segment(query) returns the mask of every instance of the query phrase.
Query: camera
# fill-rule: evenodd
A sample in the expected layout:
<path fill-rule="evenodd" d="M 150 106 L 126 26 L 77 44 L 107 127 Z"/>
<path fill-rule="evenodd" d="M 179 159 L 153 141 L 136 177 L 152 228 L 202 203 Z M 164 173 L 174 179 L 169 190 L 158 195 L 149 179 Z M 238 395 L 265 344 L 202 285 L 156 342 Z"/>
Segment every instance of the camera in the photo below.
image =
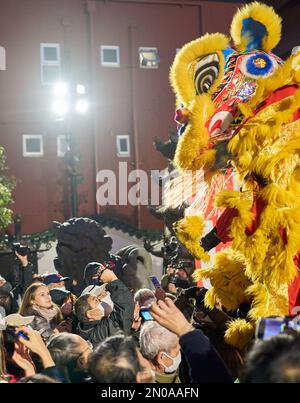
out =
<path fill-rule="evenodd" d="M 187 269 L 192 270 L 194 266 L 194 263 L 192 261 L 188 260 L 179 260 L 174 266 L 178 269 Z"/>
<path fill-rule="evenodd" d="M 164 244 L 163 251 L 165 254 L 174 256 L 178 251 L 179 245 L 177 240 L 176 237 L 172 236 L 171 238 L 167 239 L 164 240 Z"/>
<path fill-rule="evenodd" d="M 13 243 L 11 248 L 13 252 L 17 252 L 19 255 L 24 256 L 28 255 L 30 252 L 30 248 L 29 248 L 26 246 L 24 246 L 19 243 Z"/>
<path fill-rule="evenodd" d="M 281 333 L 287 333 L 288 331 L 292 331 L 300 333 L 300 322 L 295 317 L 287 316 L 285 317 L 272 317 L 260 318 L 257 324 L 255 334 L 256 338 L 263 340 L 265 340 L 269 338 L 277 335 Z"/>

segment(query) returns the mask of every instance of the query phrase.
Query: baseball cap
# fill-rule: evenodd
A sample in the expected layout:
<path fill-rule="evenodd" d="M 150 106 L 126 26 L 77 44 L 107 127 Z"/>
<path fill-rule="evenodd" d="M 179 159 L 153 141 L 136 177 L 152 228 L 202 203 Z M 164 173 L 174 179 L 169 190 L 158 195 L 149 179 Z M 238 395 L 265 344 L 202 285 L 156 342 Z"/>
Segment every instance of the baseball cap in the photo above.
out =
<path fill-rule="evenodd" d="M 46 285 L 48 285 L 52 283 L 58 283 L 64 281 L 71 278 L 67 277 L 62 277 L 60 274 L 56 273 L 49 273 L 51 274 L 46 274 L 42 276 L 43 280 L 43 283 Z"/>
<path fill-rule="evenodd" d="M 27 325 L 31 323 L 34 319 L 34 316 L 21 316 L 20 314 L 16 313 L 15 314 L 11 314 L 5 317 L 6 326 L 11 327 L 17 327 Z"/>
<path fill-rule="evenodd" d="M 90 294 L 97 297 L 104 291 L 106 287 L 106 283 L 105 283 L 100 286 L 94 285 L 90 285 L 88 286 L 82 291 L 81 296 L 88 294 Z"/>
<path fill-rule="evenodd" d="M 71 292 L 67 290 L 64 290 L 60 288 L 54 288 L 50 290 L 50 294 L 53 302 L 58 305 L 60 306 L 63 304 L 65 297 L 71 294 Z"/>

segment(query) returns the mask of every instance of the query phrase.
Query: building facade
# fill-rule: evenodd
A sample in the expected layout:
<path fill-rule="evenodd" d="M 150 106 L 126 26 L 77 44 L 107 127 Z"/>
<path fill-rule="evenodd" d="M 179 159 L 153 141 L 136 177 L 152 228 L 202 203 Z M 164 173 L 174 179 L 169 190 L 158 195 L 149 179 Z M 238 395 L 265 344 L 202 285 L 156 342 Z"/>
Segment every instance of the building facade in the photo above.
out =
<path fill-rule="evenodd" d="M 77 190 L 79 216 L 89 216 L 93 214 L 108 214 L 139 228 L 160 229 L 162 224 L 149 214 L 146 207 L 130 205 L 116 192 L 115 205 L 101 206 L 96 199 L 97 192 L 103 184 L 103 175 L 97 173 L 108 170 L 116 173 L 117 188 L 119 188 L 119 170 L 123 187 L 125 174 L 140 169 L 148 173 L 165 168 L 166 160 L 153 148 L 153 141 L 156 136 L 166 139 L 170 130 L 176 130 L 173 121 L 175 99 L 169 84 L 169 69 L 177 50 L 186 43 L 208 32 L 223 32 L 228 34 L 232 17 L 238 6 L 238 2 L 131 0 L 9 0 L 1 2 L 0 25 L 0 40 L 2 59 L 0 75 L 0 144 L 4 146 L 7 158 L 8 173 L 17 179 L 12 208 L 14 215 L 21 214 L 22 232 L 28 234 L 47 230 L 52 227 L 52 220 L 63 221 L 71 216 L 70 186 L 67 173 L 73 167 L 65 161 L 66 140 L 73 139 L 79 152 L 78 170 L 80 174 Z M 63 80 L 68 83 L 72 102 L 79 97 L 75 90 L 77 84 L 84 85 L 89 104 L 88 112 L 82 116 L 74 112 L 62 122 L 53 112 L 53 82 Z M 128 188 L 135 184 L 133 172 Z"/>

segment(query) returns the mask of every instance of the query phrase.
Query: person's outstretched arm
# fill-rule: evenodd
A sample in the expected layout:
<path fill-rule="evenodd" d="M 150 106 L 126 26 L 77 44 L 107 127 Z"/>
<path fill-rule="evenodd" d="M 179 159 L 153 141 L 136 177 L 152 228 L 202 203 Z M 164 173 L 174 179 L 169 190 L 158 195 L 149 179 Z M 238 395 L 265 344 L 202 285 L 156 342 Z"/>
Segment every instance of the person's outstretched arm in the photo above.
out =
<path fill-rule="evenodd" d="M 171 299 L 167 298 L 163 301 L 159 301 L 151 306 L 151 313 L 153 317 L 158 323 L 179 336 L 181 348 L 185 355 L 190 366 L 191 374 L 191 382 L 198 383 L 232 383 L 233 379 L 223 361 L 214 348 L 208 339 L 201 330 L 196 330 L 186 319 L 183 314 L 175 305 Z"/>

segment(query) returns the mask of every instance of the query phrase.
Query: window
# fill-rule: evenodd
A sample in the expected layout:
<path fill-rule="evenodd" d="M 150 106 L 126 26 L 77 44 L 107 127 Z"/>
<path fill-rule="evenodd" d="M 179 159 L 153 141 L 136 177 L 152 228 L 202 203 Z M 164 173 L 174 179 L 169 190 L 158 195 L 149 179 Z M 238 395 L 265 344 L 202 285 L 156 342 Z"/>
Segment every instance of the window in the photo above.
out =
<path fill-rule="evenodd" d="M 0 70 L 6 70 L 6 51 L 4 47 L 0 46 Z"/>
<path fill-rule="evenodd" d="M 60 135 L 58 136 L 57 137 L 57 156 L 60 157 L 64 157 L 66 152 L 67 152 L 69 147 L 68 146 L 67 140 L 65 135 Z"/>
<path fill-rule="evenodd" d="M 111 67 L 120 67 L 119 50 L 119 46 L 101 46 L 101 64 L 102 66 Z"/>
<path fill-rule="evenodd" d="M 158 68 L 160 60 L 159 57 L 157 48 L 140 47 L 139 50 L 139 54 L 140 68 Z"/>
<path fill-rule="evenodd" d="M 43 43 L 40 45 L 41 59 L 41 81 L 43 85 L 47 85 L 52 84 L 60 79 L 61 68 L 60 63 L 60 45 L 52 43 Z"/>
<path fill-rule="evenodd" d="M 44 155 L 43 146 L 43 136 L 41 135 L 23 135 L 23 156 L 26 157 L 41 157 Z"/>
<path fill-rule="evenodd" d="M 117 155 L 125 157 L 126 156 L 130 156 L 130 149 L 129 136 L 127 135 L 117 135 Z"/>

